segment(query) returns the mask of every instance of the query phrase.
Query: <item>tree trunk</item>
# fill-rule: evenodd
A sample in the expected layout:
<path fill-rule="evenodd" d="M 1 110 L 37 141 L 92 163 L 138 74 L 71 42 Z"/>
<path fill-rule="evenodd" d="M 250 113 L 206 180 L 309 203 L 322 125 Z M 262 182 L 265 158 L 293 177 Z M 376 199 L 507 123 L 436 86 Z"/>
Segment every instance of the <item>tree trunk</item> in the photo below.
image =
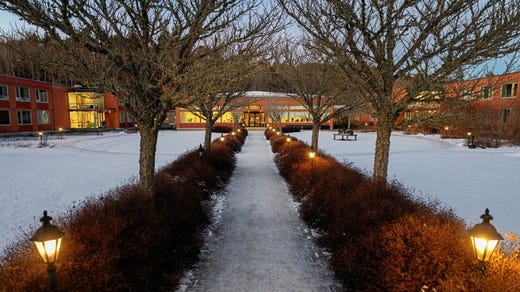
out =
<path fill-rule="evenodd" d="M 318 147 L 318 139 L 320 127 L 320 124 L 314 121 L 313 122 L 312 129 L 311 148 L 313 151 L 317 151 Z"/>
<path fill-rule="evenodd" d="M 388 118 L 379 118 L 377 126 L 377 135 L 375 152 L 373 174 L 373 179 L 377 182 L 386 183 L 387 179 L 388 167 L 389 161 L 390 139 L 391 134 L 393 125 L 393 120 Z"/>
<path fill-rule="evenodd" d="M 205 127 L 205 132 L 204 145 L 204 149 L 206 150 L 210 150 L 211 146 L 211 140 L 213 123 L 211 122 L 211 118 L 206 118 Z"/>
<path fill-rule="evenodd" d="M 154 178 L 155 168 L 155 159 L 156 149 L 158 134 L 158 127 L 151 127 L 140 125 L 140 146 L 139 169 L 139 185 L 142 191 L 143 191 L 151 196 L 154 194 L 155 188 Z"/>

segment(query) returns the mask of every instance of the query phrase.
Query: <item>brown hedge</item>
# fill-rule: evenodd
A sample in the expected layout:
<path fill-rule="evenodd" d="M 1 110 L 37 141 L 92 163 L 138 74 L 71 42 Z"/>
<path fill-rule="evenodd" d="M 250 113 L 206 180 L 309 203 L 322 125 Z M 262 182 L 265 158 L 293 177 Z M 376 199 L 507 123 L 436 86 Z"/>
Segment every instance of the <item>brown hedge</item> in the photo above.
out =
<path fill-rule="evenodd" d="M 475 267 L 476 263 L 471 254 L 471 248 L 464 223 L 451 212 L 442 207 L 438 203 L 419 200 L 398 183 L 378 184 L 355 169 L 341 163 L 322 153 L 318 153 L 313 163 L 309 158 L 310 147 L 299 141 L 283 143 L 284 136 L 278 136 L 266 131 L 266 138 L 270 138 L 277 165 L 282 176 L 286 179 L 295 198 L 301 202 L 300 213 L 305 222 L 320 231 L 321 236 L 319 241 L 331 254 L 331 263 L 338 278 L 343 284 L 346 291 L 420 291 L 426 289 L 425 291 L 498 291 L 497 288 L 519 287 L 515 276 L 520 276 L 520 266 L 518 252 L 515 260 L 502 265 L 494 264 L 493 272 L 479 277 Z M 508 282 L 492 285 L 490 279 L 498 278 Z M 504 266 L 517 268 L 510 268 L 505 271 Z"/>
<path fill-rule="evenodd" d="M 57 268 L 59 289 L 63 291 L 143 291 L 174 290 L 186 266 L 195 261 L 203 242 L 200 231 L 211 222 L 209 202 L 210 195 L 223 188 L 228 181 L 235 167 L 234 150 L 225 144 L 215 143 L 201 160 L 196 150 L 185 153 L 172 163 L 159 170 L 156 175 L 157 189 L 153 197 L 142 194 L 136 184 L 131 183 L 110 191 L 100 197 L 88 199 L 67 211 L 65 215 L 55 222 L 66 232 Z M 0 259 L 0 291 L 44 291 L 48 289 L 48 282 L 45 268 L 31 243 L 23 240 L 9 245 Z"/>

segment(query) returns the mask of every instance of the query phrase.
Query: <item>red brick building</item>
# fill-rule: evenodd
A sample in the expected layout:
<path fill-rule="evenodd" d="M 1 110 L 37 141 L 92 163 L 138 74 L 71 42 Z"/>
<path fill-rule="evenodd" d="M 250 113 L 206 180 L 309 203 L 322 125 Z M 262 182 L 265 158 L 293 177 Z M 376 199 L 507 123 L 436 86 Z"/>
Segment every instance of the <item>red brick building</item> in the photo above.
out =
<path fill-rule="evenodd" d="M 58 128 L 68 129 L 70 125 L 69 121 L 67 95 L 67 87 L 60 85 L 37 81 L 0 75 L 0 133 L 22 132 L 43 131 L 57 130 Z"/>
<path fill-rule="evenodd" d="M 49 132 L 64 130 L 106 128 L 121 128 L 132 127 L 136 124 L 123 105 L 113 94 L 100 92 L 89 88 L 77 87 L 68 88 L 62 85 L 26 79 L 0 75 L 0 133 Z"/>

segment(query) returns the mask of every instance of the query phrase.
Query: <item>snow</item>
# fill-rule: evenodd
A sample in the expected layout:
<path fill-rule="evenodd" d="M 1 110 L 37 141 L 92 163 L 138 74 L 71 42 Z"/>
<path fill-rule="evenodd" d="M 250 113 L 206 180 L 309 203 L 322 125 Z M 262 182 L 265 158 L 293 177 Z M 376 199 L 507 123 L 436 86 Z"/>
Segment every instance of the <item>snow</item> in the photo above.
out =
<path fill-rule="evenodd" d="M 273 155 L 267 142 L 260 131 L 251 132 L 241 153 L 237 154 L 238 160 L 237 168 L 225 193 L 226 207 L 221 214 L 221 218 L 213 232 L 215 236 L 209 238 L 201 260 L 194 271 L 189 271 L 181 284 L 180 291 L 340 291 L 340 287 L 333 279 L 332 272 L 328 269 L 326 257 L 320 248 L 315 245 L 311 237 L 312 233 L 307 229 L 294 208 L 294 203 L 284 179 L 280 176 L 273 161 Z"/>
<path fill-rule="evenodd" d="M 30 237 L 23 233 L 31 226 L 40 226 L 39 219 L 46 209 L 51 217 L 65 213 L 66 209 L 91 196 L 97 196 L 138 176 L 139 144 L 139 135 L 122 133 L 106 133 L 101 136 L 71 136 L 65 135 L 63 140 L 50 138 L 48 143 L 54 147 L 37 148 L 38 139 L 19 141 L 0 139 L 0 159 L 1 163 L 0 184 L 0 251 L 11 241 Z M 198 147 L 203 141 L 204 135 L 203 131 L 163 131 L 159 133 L 156 158 L 156 169 L 171 162 L 184 152 Z"/>
<path fill-rule="evenodd" d="M 470 149 L 465 146 L 465 140 L 459 139 L 442 139 L 436 135 L 408 135 L 398 132 L 393 132 L 391 138 L 391 144 L 389 170 L 389 179 L 398 181 L 410 189 L 418 196 L 433 198 L 438 200 L 454 210 L 457 215 L 465 220 L 470 226 L 481 222 L 480 216 L 484 213 L 485 208 L 489 208 L 494 219 L 491 223 L 495 226 L 500 233 L 511 232 L 520 235 L 520 212 L 518 212 L 520 200 L 518 193 L 520 186 L 520 147 L 505 147 L 494 149 Z M 326 130 L 320 132 L 318 143 L 321 150 L 335 157 L 340 161 L 348 162 L 370 175 L 373 167 L 376 135 L 372 133 L 356 132 L 358 141 L 333 141 L 332 136 L 334 132 Z M 310 144 L 311 131 L 305 131 L 290 134 Z"/>
<path fill-rule="evenodd" d="M 90 196 L 96 196 L 127 181 L 138 174 L 138 156 L 139 134 L 106 133 L 102 136 L 66 136 L 63 140 L 51 139 L 52 148 L 36 148 L 38 141 L 14 143 L 0 139 L 0 241 L 0 250 L 11 241 L 28 237 L 24 232 L 31 226 L 38 226 L 43 210 L 48 210 L 50 216 L 57 216 L 64 213 L 66 209 Z M 463 145 L 463 140 L 442 140 L 438 136 L 406 135 L 393 132 L 389 168 L 390 178 L 395 179 L 414 189 L 416 193 L 437 198 L 451 208 L 470 225 L 481 222 L 479 218 L 487 207 L 495 218 L 492 222 L 500 233 L 511 232 L 520 234 L 518 223 L 520 219 L 518 190 L 520 186 L 520 147 L 506 147 L 495 149 L 469 149 Z M 332 131 L 321 131 L 319 147 L 339 160 L 351 162 L 355 166 L 369 173 L 372 168 L 375 138 L 375 133 L 358 133 L 358 141 L 332 141 Z M 170 162 L 187 150 L 194 149 L 203 141 L 204 131 L 160 131 L 156 159 L 157 168 Z M 310 143 L 310 130 L 291 134 Z M 250 158 L 253 162 L 258 158 L 254 156 Z M 13 145 L 27 146 L 31 147 L 17 147 Z"/>

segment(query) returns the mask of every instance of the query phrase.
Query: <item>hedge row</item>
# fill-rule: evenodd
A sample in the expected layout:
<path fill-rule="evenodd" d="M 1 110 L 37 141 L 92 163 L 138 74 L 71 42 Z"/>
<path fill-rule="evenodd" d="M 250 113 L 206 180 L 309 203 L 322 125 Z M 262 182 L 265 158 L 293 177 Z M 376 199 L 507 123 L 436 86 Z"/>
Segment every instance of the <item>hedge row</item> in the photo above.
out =
<path fill-rule="evenodd" d="M 196 260 L 203 242 L 200 231 L 211 222 L 211 195 L 224 187 L 230 178 L 236 163 L 234 153 L 245 140 L 247 133 L 244 129 L 224 143 L 219 142 L 213 143 L 210 151 L 206 151 L 202 160 L 196 150 L 185 153 L 172 163 L 164 167 L 156 173 L 157 190 L 153 197 L 142 194 L 136 184 L 129 184 L 110 191 L 99 198 L 91 198 L 67 211 L 63 217 L 54 222 L 67 233 L 64 238 L 57 268 L 59 291 L 143 291 L 174 290 L 183 274 L 185 267 Z M 48 282 L 46 269 L 31 242 L 21 241 L 8 246 L 0 260 L 0 291 L 44 291 L 48 289 Z"/>
<path fill-rule="evenodd" d="M 296 200 L 300 202 L 300 215 L 306 223 L 321 232 L 320 242 L 331 254 L 331 264 L 337 277 L 348 291 L 435 291 L 520 291 L 519 242 L 517 238 L 513 248 L 508 249 L 513 256 L 497 255 L 483 274 L 477 273 L 469 239 L 464 223 L 451 212 L 440 207 L 439 203 L 422 201 L 414 197 L 399 184 L 378 184 L 357 170 L 339 162 L 324 153 L 318 153 L 312 162 L 308 154 L 311 150 L 309 146 L 293 137 L 289 143 L 286 137 L 266 130 L 265 135 L 270 140 L 276 163 L 282 176 L 286 179 Z"/>

